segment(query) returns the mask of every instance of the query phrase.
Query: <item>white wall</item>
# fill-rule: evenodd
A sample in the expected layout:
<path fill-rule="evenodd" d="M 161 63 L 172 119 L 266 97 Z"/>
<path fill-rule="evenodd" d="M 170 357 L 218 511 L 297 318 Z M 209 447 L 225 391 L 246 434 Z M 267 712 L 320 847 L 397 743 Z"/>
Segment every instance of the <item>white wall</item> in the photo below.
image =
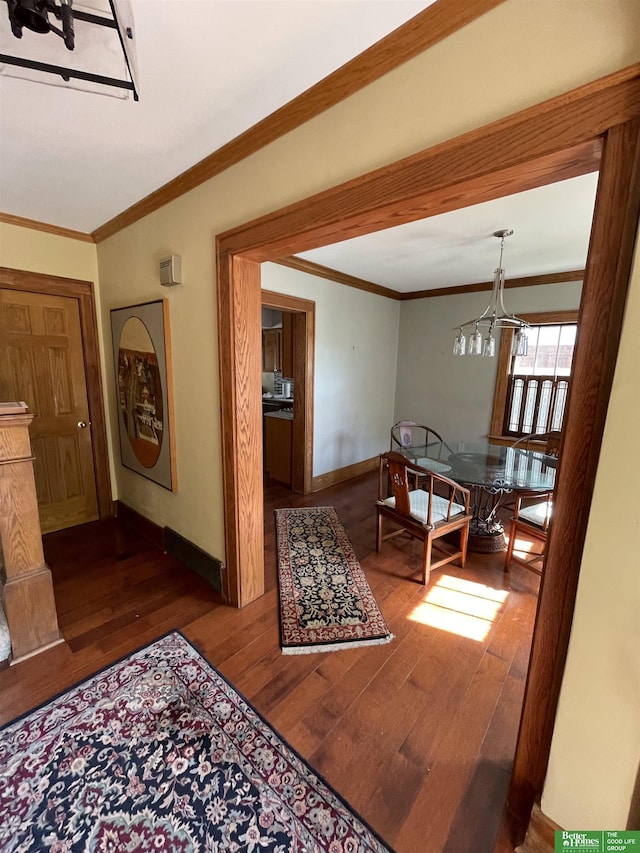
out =
<path fill-rule="evenodd" d="M 277 264 L 265 263 L 262 267 L 262 285 L 265 289 L 314 301 L 316 306 L 314 401 L 314 454 L 313 475 L 317 476 L 373 457 L 388 447 L 389 428 L 393 421 L 398 331 L 399 302 L 342 285 Z"/>
<path fill-rule="evenodd" d="M 445 296 L 401 302 L 363 292 L 276 264 L 262 264 L 262 285 L 266 289 L 316 302 L 316 366 L 314 394 L 314 476 L 370 458 L 387 447 L 389 426 L 399 419 L 411 419 L 435 427 L 449 442 L 474 441 L 487 435 L 490 425 L 498 360 L 473 357 L 456 358 L 451 354 L 455 324 L 480 314 L 487 305 L 488 292 Z M 581 281 L 508 289 L 505 300 L 509 311 L 517 313 L 579 309 Z"/>
<path fill-rule="evenodd" d="M 487 435 L 490 425 L 496 376 L 497 360 L 471 356 L 453 357 L 452 350 L 455 326 L 479 315 L 487 305 L 489 292 L 435 297 L 401 302 L 397 381 L 394 420 L 409 419 L 432 426 L 449 442 L 474 441 Z M 578 309 L 581 289 L 580 281 L 551 285 L 508 289 L 505 294 L 505 305 L 511 313 L 521 314 L 531 312 Z"/>

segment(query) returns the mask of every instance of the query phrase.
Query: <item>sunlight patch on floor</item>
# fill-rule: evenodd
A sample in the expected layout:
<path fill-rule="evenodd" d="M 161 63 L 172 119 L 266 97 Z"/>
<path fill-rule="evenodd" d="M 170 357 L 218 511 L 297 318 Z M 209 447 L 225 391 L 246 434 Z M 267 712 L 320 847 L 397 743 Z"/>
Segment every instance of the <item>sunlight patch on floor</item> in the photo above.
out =
<path fill-rule="evenodd" d="M 514 545 L 514 556 L 522 560 L 535 564 L 541 564 L 544 555 L 541 552 L 541 544 L 530 539 L 522 538 L 516 538 Z"/>
<path fill-rule="evenodd" d="M 443 575 L 430 589 L 426 597 L 412 612 L 409 617 L 413 621 L 478 641 L 485 639 L 497 614 L 508 596 L 508 590 L 496 589 L 474 582 L 446 575 Z"/>
<path fill-rule="evenodd" d="M 517 538 L 514 544 L 514 551 L 520 555 L 533 557 L 537 553 L 539 553 L 539 545 L 531 540 Z"/>

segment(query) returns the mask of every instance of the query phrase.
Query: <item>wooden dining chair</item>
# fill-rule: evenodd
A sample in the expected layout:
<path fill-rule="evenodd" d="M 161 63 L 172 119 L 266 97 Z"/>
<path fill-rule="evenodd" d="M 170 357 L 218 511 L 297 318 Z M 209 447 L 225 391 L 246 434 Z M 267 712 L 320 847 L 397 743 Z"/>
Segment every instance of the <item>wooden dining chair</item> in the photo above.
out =
<path fill-rule="evenodd" d="M 507 551 L 505 555 L 504 573 L 508 575 L 513 560 L 539 575 L 542 575 L 542 567 L 549 526 L 552 517 L 553 507 L 553 491 L 548 493 L 524 494 L 517 498 L 514 513 L 510 525 Z M 519 557 L 516 548 L 516 541 L 521 536 L 541 543 L 543 548 L 538 552 L 533 552 L 525 557 Z"/>
<path fill-rule="evenodd" d="M 547 431 L 549 432 L 527 434 L 514 441 L 511 447 L 517 450 L 530 451 L 535 451 L 543 454 L 543 463 L 550 467 L 557 468 L 559 461 L 561 439 L 562 435 L 560 431 Z M 516 511 L 518 495 L 514 493 L 501 502 L 502 509 Z M 536 495 L 536 493 L 519 492 L 520 497 L 526 494 Z"/>
<path fill-rule="evenodd" d="M 422 585 L 428 584 L 431 570 L 459 559 L 461 568 L 465 564 L 471 515 L 469 490 L 442 475 L 421 467 L 398 452 L 391 451 L 380 455 L 379 468 L 378 499 L 376 505 L 377 519 L 376 550 L 380 552 L 383 541 L 405 532 L 424 542 L 422 561 Z M 447 535 L 459 531 L 459 548 L 452 551 L 435 542 Z M 383 523 L 385 519 L 392 522 L 396 528 L 383 536 Z M 431 554 L 434 548 L 445 555 L 434 562 Z M 418 481 L 421 487 L 413 487 Z M 434 491 L 437 486 L 439 494 Z"/>
<path fill-rule="evenodd" d="M 417 452 L 411 452 L 411 448 L 421 448 L 431 444 L 432 450 L 429 456 L 429 469 L 441 474 L 447 474 L 451 472 L 451 466 L 448 462 L 448 456 L 454 452 L 447 443 L 436 430 L 426 425 L 407 420 L 396 422 L 390 429 L 390 451 L 400 450 L 419 465 L 424 465 L 423 457 Z"/>
<path fill-rule="evenodd" d="M 504 565 L 504 572 L 508 575 L 511 562 L 515 561 L 537 574 L 541 575 L 549 525 L 553 511 L 553 491 L 542 493 L 538 492 L 520 493 L 514 503 L 514 514 L 511 520 L 508 545 Z M 560 453 L 561 435 L 560 431 L 549 431 L 544 433 L 536 433 L 524 436 L 513 444 L 513 447 L 525 450 L 537 450 L 543 452 L 546 465 L 557 467 Z M 518 537 L 524 537 L 535 542 L 540 542 L 542 546 L 539 552 L 533 552 L 525 557 L 518 556 L 515 546 Z"/>
<path fill-rule="evenodd" d="M 560 431 L 548 431 L 540 433 L 533 433 L 522 436 L 513 442 L 512 447 L 518 449 L 539 451 L 552 459 L 559 459 L 561 439 L 562 435 Z"/>

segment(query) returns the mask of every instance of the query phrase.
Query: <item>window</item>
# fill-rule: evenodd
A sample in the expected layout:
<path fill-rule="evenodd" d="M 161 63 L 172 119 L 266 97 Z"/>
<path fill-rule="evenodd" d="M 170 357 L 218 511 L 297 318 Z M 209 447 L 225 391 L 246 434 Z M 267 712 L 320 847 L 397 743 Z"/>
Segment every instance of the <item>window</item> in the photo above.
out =
<path fill-rule="evenodd" d="M 491 433 L 515 438 L 532 433 L 561 430 L 569 388 L 577 328 L 577 312 L 563 312 L 546 315 L 533 315 L 525 317 L 531 324 L 528 334 L 528 356 L 512 356 L 510 352 L 512 332 L 503 333 L 500 352 Z"/>

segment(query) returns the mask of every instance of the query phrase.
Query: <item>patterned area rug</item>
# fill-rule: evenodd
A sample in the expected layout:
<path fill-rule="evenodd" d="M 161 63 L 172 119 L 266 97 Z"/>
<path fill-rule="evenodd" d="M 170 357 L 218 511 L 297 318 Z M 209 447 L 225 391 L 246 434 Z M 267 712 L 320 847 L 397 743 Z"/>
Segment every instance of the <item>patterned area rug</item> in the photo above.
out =
<path fill-rule="evenodd" d="M 389 642 L 392 638 L 344 529 L 333 507 L 306 507 L 275 510 L 276 522 L 280 603 L 281 641 L 283 654 L 319 652 Z"/>
<path fill-rule="evenodd" d="M 0 849 L 5 853 L 91 851 L 98 853 L 138 853 L 145 850 L 169 853 L 312 853 L 386 853 L 390 850 L 228 684 L 181 635 L 173 632 L 86 681 L 0 731 Z"/>

